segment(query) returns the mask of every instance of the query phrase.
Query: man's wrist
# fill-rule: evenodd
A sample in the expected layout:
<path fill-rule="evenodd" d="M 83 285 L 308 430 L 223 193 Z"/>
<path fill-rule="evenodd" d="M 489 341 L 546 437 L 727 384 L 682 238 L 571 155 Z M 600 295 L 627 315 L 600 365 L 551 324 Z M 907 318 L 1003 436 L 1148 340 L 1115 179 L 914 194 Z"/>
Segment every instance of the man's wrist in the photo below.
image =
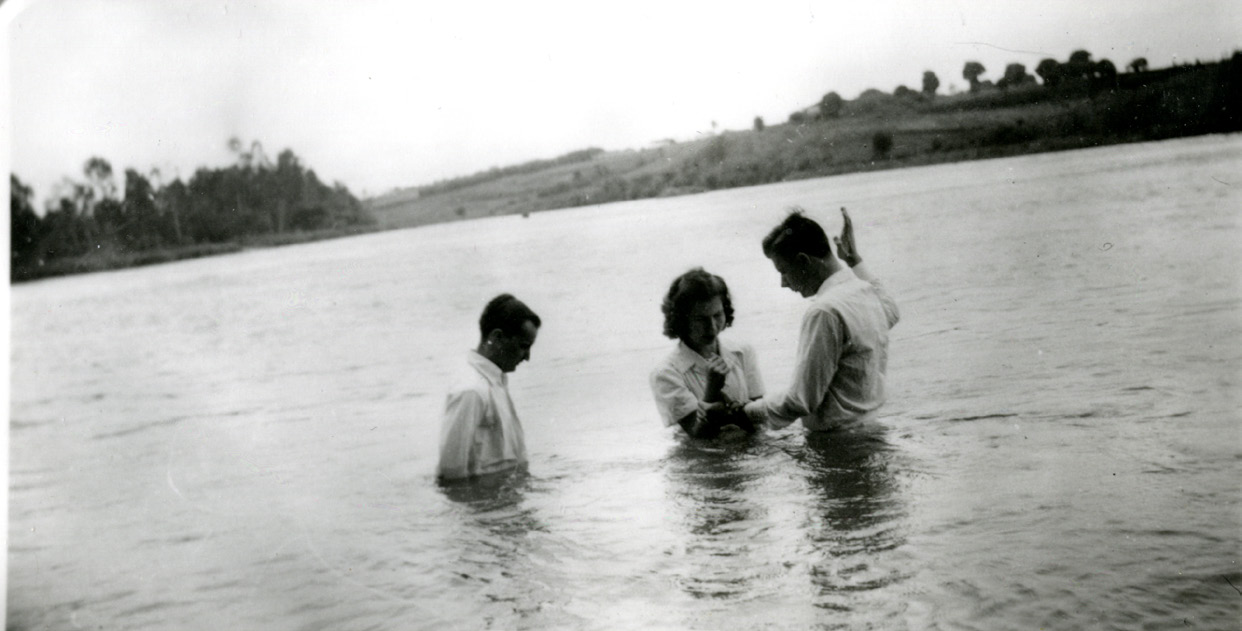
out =
<path fill-rule="evenodd" d="M 748 402 L 743 407 L 743 411 L 747 417 L 756 423 L 763 423 L 767 421 L 768 416 L 766 407 L 761 399 Z"/>

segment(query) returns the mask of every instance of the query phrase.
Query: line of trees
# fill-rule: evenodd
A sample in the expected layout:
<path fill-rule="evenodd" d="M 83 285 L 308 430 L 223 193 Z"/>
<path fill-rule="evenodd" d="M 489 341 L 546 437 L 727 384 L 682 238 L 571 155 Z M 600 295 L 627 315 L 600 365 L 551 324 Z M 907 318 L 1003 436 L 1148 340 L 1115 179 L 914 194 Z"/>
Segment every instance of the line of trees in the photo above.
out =
<path fill-rule="evenodd" d="M 342 183 L 327 186 L 288 149 L 281 152 L 273 164 L 256 141 L 247 148 L 238 139 L 228 141 L 237 162 L 222 169 L 199 168 L 186 183 L 177 178 L 165 185 L 158 170 L 145 174 L 126 168 L 120 189 L 110 162 L 95 156 L 85 162 L 81 179 L 66 178 L 47 201 L 44 214 L 36 213 L 33 203 L 34 191 L 14 174 L 10 174 L 11 279 L 17 281 L 46 275 L 44 268 L 58 261 L 84 257 L 119 257 L 147 251 L 187 248 L 209 244 L 235 243 L 262 236 L 337 229 L 374 224 L 374 219 Z"/>
<path fill-rule="evenodd" d="M 1079 88 L 1115 87 L 1118 72 L 1114 64 L 1108 59 L 1093 61 L 1091 53 L 1085 50 L 1073 51 L 1066 62 L 1061 62 L 1049 57 L 1040 61 L 1034 71 L 1045 87 L 1052 88 L 1074 87 Z M 1002 78 L 994 83 L 980 78 L 987 72 L 982 63 L 968 60 L 963 67 L 962 75 L 969 85 L 970 92 L 975 93 L 993 87 L 1003 89 L 1038 85 L 1035 76 L 1028 74 L 1025 65 L 1018 63 L 1011 63 L 1006 66 Z M 1147 69 L 1147 59 L 1139 57 L 1127 66 L 1134 72 L 1141 72 Z"/>
<path fill-rule="evenodd" d="M 981 78 L 987 73 L 985 66 L 977 61 L 966 61 L 961 76 L 968 82 L 970 93 L 975 94 L 995 89 L 1006 91 L 1014 88 L 1037 87 L 1042 86 L 1064 96 L 1094 94 L 1103 90 L 1126 86 L 1116 66 L 1108 59 L 1093 60 L 1090 51 L 1076 49 L 1065 62 L 1050 58 L 1041 59 L 1031 75 L 1022 63 L 1011 63 L 1006 66 L 1002 77 L 995 82 Z M 827 92 L 816 106 L 792 113 L 789 120 L 793 123 L 838 118 L 847 113 L 858 114 L 858 108 L 849 109 L 845 100 L 835 92 Z M 896 88 L 891 96 L 901 100 L 927 103 L 935 100 L 941 81 L 933 71 L 923 72 L 921 90 L 916 91 L 903 85 Z M 1141 56 L 1127 64 L 1126 69 L 1133 75 L 1148 72 L 1148 61 Z M 875 101 L 888 95 L 870 88 L 854 102 Z"/>

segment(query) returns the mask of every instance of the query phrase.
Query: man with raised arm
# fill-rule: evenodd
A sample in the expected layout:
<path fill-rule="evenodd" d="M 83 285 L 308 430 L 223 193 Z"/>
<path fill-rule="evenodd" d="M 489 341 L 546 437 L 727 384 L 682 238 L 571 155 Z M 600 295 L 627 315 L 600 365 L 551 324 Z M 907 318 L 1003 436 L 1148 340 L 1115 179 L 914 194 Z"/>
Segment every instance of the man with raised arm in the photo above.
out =
<path fill-rule="evenodd" d="M 523 431 L 507 389 L 507 373 L 514 371 L 520 362 L 528 360 L 541 323 L 539 317 L 523 303 L 509 294 L 501 294 L 487 304 L 480 319 L 481 340 L 476 350 L 468 351 L 468 369 L 448 395 L 442 424 L 437 475 L 443 481 L 464 479 L 511 470 L 525 466 L 527 459 Z"/>
<path fill-rule="evenodd" d="M 855 245 L 852 224 L 843 207 L 844 226 L 841 237 L 836 239 L 840 261 L 832 253 L 827 236 L 820 225 L 796 209 L 763 239 L 763 250 L 781 277 L 781 284 L 810 300 L 802 320 L 794 374 L 788 390 L 746 404 L 745 413 L 753 420 L 779 429 L 800 418 L 809 431 L 830 431 L 871 419 L 884 402 L 889 330 L 899 321 L 898 307 L 890 295 L 863 265 Z"/>

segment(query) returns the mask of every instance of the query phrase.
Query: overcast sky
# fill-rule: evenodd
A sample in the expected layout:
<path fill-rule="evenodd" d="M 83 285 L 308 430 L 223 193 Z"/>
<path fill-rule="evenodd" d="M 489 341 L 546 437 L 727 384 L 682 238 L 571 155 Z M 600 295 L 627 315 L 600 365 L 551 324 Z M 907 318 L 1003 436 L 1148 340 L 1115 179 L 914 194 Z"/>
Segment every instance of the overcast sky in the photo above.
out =
<path fill-rule="evenodd" d="M 746 129 L 757 115 L 774 124 L 831 90 L 851 99 L 867 88 L 919 87 L 925 69 L 939 75 L 942 93 L 965 84 L 960 71 L 967 60 L 981 61 L 994 81 L 1012 61 L 1031 70 L 1045 56 L 1063 61 L 1079 47 L 1122 68 L 1141 55 L 1155 68 L 1197 59 L 1216 62 L 1242 46 L 1242 3 L 1237 0 L 909 0 L 714 2 L 452 2 L 273 0 L 228 3 L 217 0 L 10 0 L 0 5 L 9 57 L 6 80 L 11 169 L 43 198 L 63 176 L 79 176 L 85 159 L 98 154 L 111 162 L 118 173 L 129 167 L 189 177 L 196 167 L 228 165 L 227 139 L 260 140 L 270 155 L 289 147 L 325 181 L 341 181 L 360 196 L 594 146 L 610 149 L 640 148 L 662 138 L 689 139 L 713 129 Z"/>

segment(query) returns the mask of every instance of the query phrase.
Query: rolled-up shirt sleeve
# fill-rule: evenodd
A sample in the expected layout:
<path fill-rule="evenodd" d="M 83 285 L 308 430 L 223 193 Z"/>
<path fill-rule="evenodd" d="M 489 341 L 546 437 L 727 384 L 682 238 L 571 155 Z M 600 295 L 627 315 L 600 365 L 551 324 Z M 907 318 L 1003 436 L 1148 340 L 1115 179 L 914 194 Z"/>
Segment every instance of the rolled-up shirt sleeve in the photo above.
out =
<path fill-rule="evenodd" d="M 742 359 L 743 361 L 743 371 L 746 382 L 747 396 L 752 400 L 762 397 L 765 393 L 765 389 L 756 359 L 755 352 L 751 346 L 747 345 L 743 347 Z"/>
<path fill-rule="evenodd" d="M 479 392 L 472 390 L 464 390 L 449 394 L 442 422 L 440 442 L 440 458 L 436 474 L 443 479 L 459 479 L 471 476 L 470 459 L 476 430 L 486 411 L 486 404 Z"/>
<path fill-rule="evenodd" d="M 816 410 L 825 398 L 837 368 L 844 342 L 844 328 L 837 313 L 822 309 L 813 309 L 804 315 L 800 334 L 797 360 L 791 385 L 785 392 L 765 398 L 755 404 L 760 408 L 762 416 L 774 427 L 783 427 Z"/>
<path fill-rule="evenodd" d="M 654 371 L 650 377 L 650 383 L 656 404 L 665 426 L 672 426 L 687 415 L 695 413 L 698 409 L 698 398 L 686 387 L 683 377 L 674 369 L 670 367 L 663 367 Z"/>

